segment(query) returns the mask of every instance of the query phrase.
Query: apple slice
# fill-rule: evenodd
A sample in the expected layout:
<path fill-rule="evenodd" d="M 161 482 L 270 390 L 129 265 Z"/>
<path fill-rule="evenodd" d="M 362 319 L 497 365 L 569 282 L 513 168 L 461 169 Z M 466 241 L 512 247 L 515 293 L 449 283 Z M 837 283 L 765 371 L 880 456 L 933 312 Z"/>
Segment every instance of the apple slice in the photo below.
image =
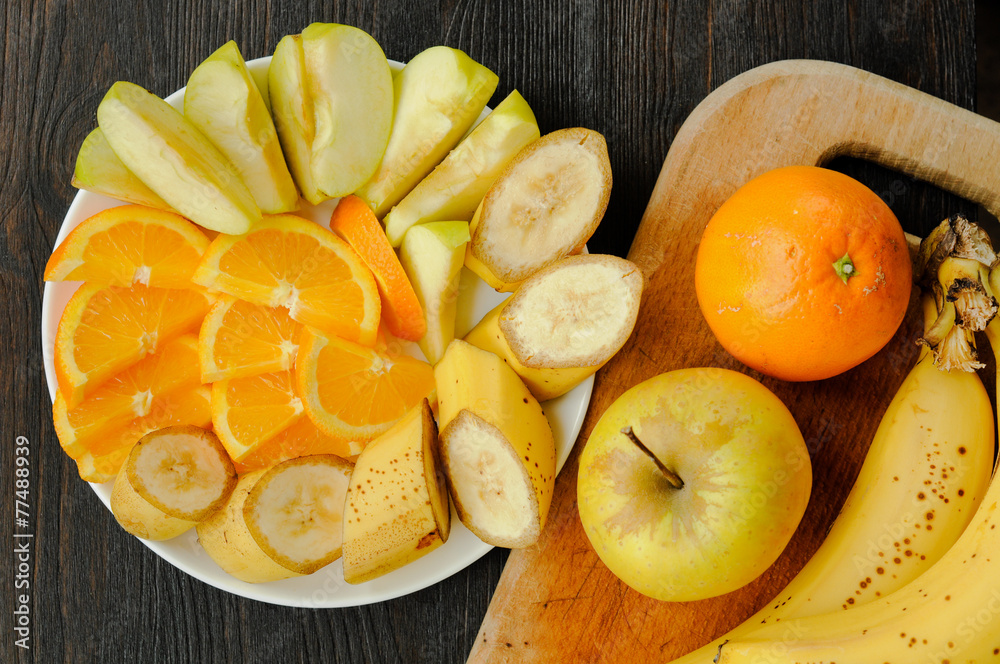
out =
<path fill-rule="evenodd" d="M 122 163 L 111 147 L 100 128 L 95 128 L 84 140 L 79 150 L 71 183 L 74 187 L 128 202 L 168 210 L 172 209 L 165 201 L 148 187 Z"/>
<path fill-rule="evenodd" d="M 384 217 L 383 223 L 391 244 L 398 247 L 411 226 L 425 222 L 455 220 L 469 221 L 488 190 L 504 168 L 520 151 L 539 137 L 539 129 L 531 108 L 517 91 L 513 91 L 421 181 Z"/>
<path fill-rule="evenodd" d="M 399 568 L 429 553 L 448 540 L 450 529 L 450 510 L 445 477 L 440 467 L 437 431 L 428 402 L 425 398 L 389 430 L 367 446 L 357 460 L 345 508 L 343 563 L 345 581 L 353 584 L 365 582 Z"/>
<path fill-rule="evenodd" d="M 417 343 L 429 363 L 434 364 L 441 359 L 449 343 L 454 339 L 457 304 L 461 269 L 464 262 L 466 246 L 470 238 L 467 221 L 441 221 L 413 226 L 406 232 L 400 251 L 400 261 L 421 305 L 426 322 L 426 333 Z"/>
<path fill-rule="evenodd" d="M 467 252 L 466 265 L 499 291 L 513 291 L 521 281 L 560 258 L 582 249 L 601 221 L 609 199 L 612 181 L 610 164 L 605 139 L 601 134 L 583 127 L 557 130 L 542 137 L 520 152 L 491 187 L 476 212 L 470 226 L 472 238 Z"/>
<path fill-rule="evenodd" d="M 135 84 L 119 81 L 112 85 L 97 109 L 98 124 L 115 153 L 137 177 L 179 213 L 205 228 L 231 234 L 245 233 L 261 218 L 261 214 L 249 190 L 232 165 L 193 124 L 169 104 Z"/>
<path fill-rule="evenodd" d="M 303 29 L 301 42 L 304 57 L 306 96 L 310 97 L 314 120 L 314 134 L 312 142 L 311 169 L 316 186 L 328 197 L 339 197 L 352 193 L 372 176 L 382 159 L 389 139 L 393 116 L 393 87 L 391 70 L 382 49 L 370 35 L 355 27 L 336 24 L 314 23 Z"/>
<path fill-rule="evenodd" d="M 420 52 L 393 79 L 395 107 L 391 134 L 382 161 L 374 175 L 355 193 L 367 203 L 380 219 L 434 168 L 459 141 L 479 116 L 496 88 L 499 79 L 494 73 L 459 50 L 443 46 L 435 46 Z"/>
<path fill-rule="evenodd" d="M 230 161 L 249 188 L 259 208 L 266 213 L 288 212 L 298 207 L 299 195 L 286 164 L 268 108 L 234 41 L 229 41 L 202 62 L 189 77 L 184 98 L 184 114 Z"/>
<path fill-rule="evenodd" d="M 497 356 L 460 340 L 454 340 L 435 369 L 441 431 L 441 451 L 452 499 L 462 523 L 483 541 L 496 546 L 520 548 L 536 543 L 544 526 L 552 497 L 556 468 L 555 444 L 549 423 L 539 404 L 511 368 Z"/>
<path fill-rule="evenodd" d="M 312 145 L 315 134 L 315 121 L 311 96 L 307 92 L 305 80 L 305 66 L 301 35 L 287 35 L 280 40 L 275 49 L 268 70 L 268 83 L 273 121 L 290 171 L 299 190 L 307 201 L 315 205 L 329 198 L 318 187 L 312 173 Z"/>
<path fill-rule="evenodd" d="M 217 510 L 227 501 L 237 482 L 236 472 L 232 462 L 216 436 L 211 432 L 195 426 L 173 426 L 146 434 L 132 447 L 124 467 L 117 475 L 110 499 L 111 509 L 117 521 L 128 532 L 143 539 L 158 540 L 170 539 L 188 530 Z"/>
<path fill-rule="evenodd" d="M 464 339 L 470 343 L 501 356 L 521 378 L 539 401 L 544 401 L 564 394 L 602 367 L 625 343 L 636 322 L 643 285 L 642 273 L 632 262 L 611 255 L 580 255 L 565 258 L 540 271 L 522 283 L 514 295 L 487 314 Z"/>

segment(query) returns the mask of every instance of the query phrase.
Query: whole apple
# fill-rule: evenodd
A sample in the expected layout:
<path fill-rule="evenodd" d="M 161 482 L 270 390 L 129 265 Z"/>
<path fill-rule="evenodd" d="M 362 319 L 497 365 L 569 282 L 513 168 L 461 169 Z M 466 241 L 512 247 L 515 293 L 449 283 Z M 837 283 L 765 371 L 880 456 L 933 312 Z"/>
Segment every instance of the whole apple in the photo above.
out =
<path fill-rule="evenodd" d="M 720 368 L 687 368 L 664 373 L 630 388 L 608 408 L 592 432 L 581 455 L 578 482 L 578 506 L 584 529 L 600 558 L 614 574 L 637 591 L 654 598 L 671 601 L 691 601 L 728 593 L 751 582 L 773 563 L 789 541 L 807 506 L 812 484 L 811 462 L 801 433 L 789 410 L 771 391 L 749 376 Z"/>

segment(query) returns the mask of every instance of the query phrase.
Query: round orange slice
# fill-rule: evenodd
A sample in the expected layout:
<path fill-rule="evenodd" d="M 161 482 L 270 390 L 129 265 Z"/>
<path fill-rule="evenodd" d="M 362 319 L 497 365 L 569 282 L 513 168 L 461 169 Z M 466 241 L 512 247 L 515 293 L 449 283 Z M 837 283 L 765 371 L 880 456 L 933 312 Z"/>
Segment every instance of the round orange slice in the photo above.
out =
<path fill-rule="evenodd" d="M 292 369 L 294 362 L 301 325 L 291 319 L 286 309 L 261 306 L 223 294 L 206 316 L 200 330 L 198 345 L 202 382 L 206 383 Z"/>
<path fill-rule="evenodd" d="M 206 287 L 262 306 L 286 308 L 293 320 L 366 345 L 373 345 L 378 326 L 381 306 L 377 287 L 371 272 L 353 249 L 333 233 L 310 221 L 294 215 L 268 215 L 245 235 L 221 235 L 213 240 L 192 277 L 194 282 Z"/>
<path fill-rule="evenodd" d="M 306 412 L 312 421 L 327 435 L 347 440 L 367 442 L 384 432 L 425 397 L 431 398 L 435 391 L 434 373 L 431 365 L 410 356 L 367 347 L 308 328 L 302 334 L 296 364 L 296 381 Z"/>
<path fill-rule="evenodd" d="M 104 285 L 129 286 L 135 283 L 166 288 L 183 288 L 192 286 L 190 278 L 209 244 L 209 239 L 195 224 L 175 213 L 139 205 L 126 205 L 107 209 L 88 218 L 75 227 L 55 249 L 49 259 L 44 274 L 45 281 L 72 280 Z"/>
<path fill-rule="evenodd" d="M 59 389 L 69 408 L 75 407 L 100 384 L 158 349 L 164 343 L 199 326 L 212 303 L 212 298 L 200 289 L 172 289 L 148 287 L 139 284 L 126 288 L 85 283 L 74 294 L 67 303 L 57 328 L 54 361 Z"/>
<path fill-rule="evenodd" d="M 330 222 L 331 230 L 344 239 L 359 255 L 374 275 L 381 299 L 383 320 L 389 332 L 399 338 L 417 342 L 426 334 L 426 320 L 419 300 L 397 256 L 376 216 L 364 201 L 355 195 L 350 195 L 341 199 L 332 214 Z"/>
<path fill-rule="evenodd" d="M 261 444 L 294 424 L 303 414 L 303 406 L 295 390 L 293 374 L 289 370 L 215 382 L 212 386 L 212 421 L 215 432 L 234 462 L 239 462 Z"/>

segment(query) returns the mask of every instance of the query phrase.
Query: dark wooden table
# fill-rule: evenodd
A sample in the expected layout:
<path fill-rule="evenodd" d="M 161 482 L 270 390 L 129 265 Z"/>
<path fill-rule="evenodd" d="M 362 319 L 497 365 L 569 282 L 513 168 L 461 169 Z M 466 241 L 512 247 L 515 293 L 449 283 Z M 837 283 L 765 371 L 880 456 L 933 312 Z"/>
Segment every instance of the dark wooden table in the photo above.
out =
<path fill-rule="evenodd" d="M 0 535 L 7 543 L 0 557 L 0 662 L 464 662 L 507 555 L 499 549 L 444 582 L 407 597 L 375 605 L 335 610 L 292 609 L 245 600 L 196 581 L 164 562 L 120 529 L 58 446 L 51 423 L 39 334 L 43 268 L 74 192 L 70 180 L 77 148 L 95 124 L 96 105 L 113 81 L 127 79 L 163 96 L 183 85 L 192 68 L 226 40 L 235 39 L 248 59 L 270 54 L 279 38 L 317 20 L 349 23 L 371 32 L 392 59 L 405 61 L 426 47 L 441 44 L 462 48 L 501 77 L 494 104 L 516 87 L 533 106 L 543 132 L 579 124 L 605 133 L 616 179 L 608 215 L 590 245 L 592 250 L 625 255 L 672 137 L 693 107 L 720 83 L 756 65 L 783 58 L 827 59 L 864 68 L 971 109 L 975 98 L 974 3 L 970 0 L 910 0 L 891 9 L 882 0 L 818 1 L 679 0 L 668 2 L 463 2 L 249 3 L 218 9 L 211 3 L 141 3 L 81 1 L 47 3 L 10 0 L 0 13 L 3 41 L 0 93 L 0 210 L 3 214 L 0 383 L 2 396 L 0 464 Z M 861 163 L 841 162 L 835 166 L 856 175 L 886 199 L 909 230 L 917 232 L 951 212 L 970 207 L 922 184 Z M 15 451 L 20 439 L 29 449 L 25 515 L 17 514 Z M 28 650 L 16 647 L 16 595 L 28 594 Z M 11 548 L 30 542 L 24 566 Z"/>

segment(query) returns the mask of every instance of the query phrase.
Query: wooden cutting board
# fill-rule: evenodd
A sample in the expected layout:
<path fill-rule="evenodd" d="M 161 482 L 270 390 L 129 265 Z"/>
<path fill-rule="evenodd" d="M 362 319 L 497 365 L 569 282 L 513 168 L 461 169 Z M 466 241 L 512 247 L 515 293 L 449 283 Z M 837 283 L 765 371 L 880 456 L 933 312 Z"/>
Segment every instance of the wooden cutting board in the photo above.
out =
<path fill-rule="evenodd" d="M 622 351 L 598 374 L 591 406 L 575 448 L 557 482 L 548 525 L 539 544 L 527 550 L 512 551 L 471 653 L 469 662 L 666 662 L 715 638 L 754 612 L 792 578 L 819 545 L 854 480 L 881 415 L 916 356 L 915 340 L 920 330 L 913 296 L 909 314 L 893 341 L 875 357 L 843 375 L 825 381 L 794 384 L 763 377 L 733 360 L 716 342 L 699 311 L 692 283 L 696 250 L 704 224 L 725 199 L 746 181 L 773 168 L 795 164 L 821 165 L 838 156 L 861 157 L 937 185 L 984 206 L 995 215 L 1000 211 L 1000 125 L 929 95 L 851 67 L 819 61 L 795 60 L 772 63 L 741 74 L 714 91 L 690 115 L 672 144 L 629 254 L 647 279 L 636 330 Z M 579 521 L 576 502 L 577 458 L 592 428 L 613 400 L 636 383 L 667 370 L 693 366 L 721 366 L 756 376 L 786 403 L 802 430 L 813 460 L 814 492 L 800 529 L 774 566 L 749 586 L 723 597 L 689 603 L 664 603 L 644 597 L 616 579 L 594 553 Z"/>

